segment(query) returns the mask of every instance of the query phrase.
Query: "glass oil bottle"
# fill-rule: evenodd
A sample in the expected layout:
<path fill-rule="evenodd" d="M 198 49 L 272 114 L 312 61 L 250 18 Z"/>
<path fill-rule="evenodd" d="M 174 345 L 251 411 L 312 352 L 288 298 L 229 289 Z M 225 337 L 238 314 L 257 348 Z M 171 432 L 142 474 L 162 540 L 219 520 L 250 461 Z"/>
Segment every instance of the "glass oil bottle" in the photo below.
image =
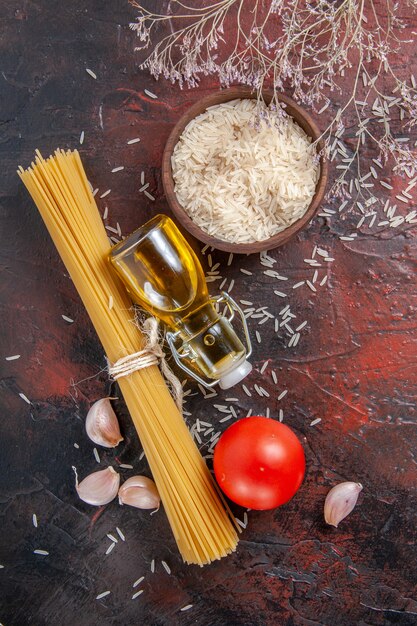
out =
<path fill-rule="evenodd" d="M 237 303 L 225 292 L 215 299 L 209 296 L 203 270 L 196 255 L 171 219 L 164 215 L 158 215 L 110 250 L 110 261 L 124 283 L 134 302 L 164 322 L 168 328 L 167 339 L 177 364 L 202 384 L 209 387 L 219 383 L 221 388 L 226 389 L 238 383 L 252 370 L 247 358 L 251 355 L 251 344 L 244 315 Z M 241 342 L 231 324 L 236 312 L 240 315 L 246 342 L 246 346 Z M 225 302 L 230 312 L 229 318 L 219 314 L 214 306 L 216 302 Z"/>

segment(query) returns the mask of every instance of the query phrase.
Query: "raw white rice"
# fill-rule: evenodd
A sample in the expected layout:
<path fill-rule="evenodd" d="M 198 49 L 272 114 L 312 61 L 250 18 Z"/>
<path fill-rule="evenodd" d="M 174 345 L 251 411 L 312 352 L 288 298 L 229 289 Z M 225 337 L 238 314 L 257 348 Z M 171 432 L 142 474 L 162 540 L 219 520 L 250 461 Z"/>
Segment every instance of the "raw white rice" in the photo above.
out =
<path fill-rule="evenodd" d="M 117 533 L 122 541 L 126 541 L 125 536 L 122 531 L 121 531 L 119 527 L 116 527 L 116 529 Z"/>
<path fill-rule="evenodd" d="M 107 591 L 103 592 L 96 596 L 96 600 L 99 600 L 107 596 L 111 593 L 110 591 Z"/>
<path fill-rule="evenodd" d="M 314 426 L 319 423 L 321 422 L 321 418 L 317 418 L 313 420 L 310 424 L 310 426 Z"/>
<path fill-rule="evenodd" d="M 319 166 L 315 150 L 310 139 L 296 122 L 290 117 L 283 121 L 278 119 L 261 103 L 261 120 L 256 124 L 258 114 L 256 100 L 236 100 L 211 107 L 188 124 L 175 147 L 172 156 L 172 169 L 177 199 L 196 224 L 209 234 L 233 243 L 246 243 L 264 240 L 282 231 L 303 216 L 311 202 L 319 176 Z"/>

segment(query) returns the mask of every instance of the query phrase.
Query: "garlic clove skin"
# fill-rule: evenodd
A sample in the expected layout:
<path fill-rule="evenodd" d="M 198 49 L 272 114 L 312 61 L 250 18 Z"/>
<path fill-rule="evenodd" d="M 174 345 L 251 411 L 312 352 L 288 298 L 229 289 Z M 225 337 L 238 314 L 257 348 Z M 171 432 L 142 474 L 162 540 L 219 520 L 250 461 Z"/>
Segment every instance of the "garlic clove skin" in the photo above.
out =
<path fill-rule="evenodd" d="M 324 506 L 324 517 L 327 524 L 334 526 L 337 528 L 339 523 L 348 515 L 352 512 L 357 502 L 359 494 L 362 491 L 363 487 L 360 483 L 350 482 L 343 482 L 332 488 L 327 495 Z"/>
<path fill-rule="evenodd" d="M 119 502 L 121 505 L 126 504 L 141 509 L 158 509 L 160 505 L 160 497 L 155 483 L 150 479 L 144 476 L 134 476 L 125 481 L 119 490 Z"/>
<path fill-rule="evenodd" d="M 120 475 L 110 466 L 105 469 L 92 473 L 78 483 L 78 478 L 76 475 L 76 489 L 80 499 L 89 504 L 96 506 L 104 505 L 110 503 L 117 495 L 120 484 Z"/>
<path fill-rule="evenodd" d="M 110 398 L 103 398 L 94 403 L 88 412 L 86 419 L 85 426 L 88 437 L 95 443 L 106 448 L 112 448 L 117 446 L 124 439 L 121 435 L 118 421 L 110 402 Z"/>

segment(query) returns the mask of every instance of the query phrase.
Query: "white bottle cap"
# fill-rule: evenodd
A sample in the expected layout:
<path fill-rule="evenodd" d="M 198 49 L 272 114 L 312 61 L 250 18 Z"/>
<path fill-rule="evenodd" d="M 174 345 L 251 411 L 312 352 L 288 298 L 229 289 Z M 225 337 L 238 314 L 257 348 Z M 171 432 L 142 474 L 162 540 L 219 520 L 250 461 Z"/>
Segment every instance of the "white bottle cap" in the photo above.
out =
<path fill-rule="evenodd" d="M 219 379 L 219 385 L 221 389 L 225 390 L 231 388 L 242 380 L 250 373 L 252 369 L 252 365 L 246 360 L 242 362 L 235 368 L 226 373 L 223 377 Z"/>

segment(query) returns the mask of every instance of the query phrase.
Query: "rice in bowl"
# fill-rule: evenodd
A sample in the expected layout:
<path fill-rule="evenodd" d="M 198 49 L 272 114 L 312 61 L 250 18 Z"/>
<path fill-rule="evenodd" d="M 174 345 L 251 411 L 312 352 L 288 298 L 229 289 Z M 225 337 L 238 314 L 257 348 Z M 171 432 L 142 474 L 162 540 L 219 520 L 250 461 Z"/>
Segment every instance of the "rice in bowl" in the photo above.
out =
<path fill-rule="evenodd" d="M 211 236 L 232 243 L 251 243 L 268 239 L 287 228 L 305 214 L 313 198 L 320 173 L 319 159 L 315 147 L 303 129 L 289 115 L 278 116 L 267 108 L 265 104 L 249 99 L 238 99 L 210 107 L 187 125 L 174 148 L 171 160 L 172 172 L 177 200 L 195 224 Z"/>

